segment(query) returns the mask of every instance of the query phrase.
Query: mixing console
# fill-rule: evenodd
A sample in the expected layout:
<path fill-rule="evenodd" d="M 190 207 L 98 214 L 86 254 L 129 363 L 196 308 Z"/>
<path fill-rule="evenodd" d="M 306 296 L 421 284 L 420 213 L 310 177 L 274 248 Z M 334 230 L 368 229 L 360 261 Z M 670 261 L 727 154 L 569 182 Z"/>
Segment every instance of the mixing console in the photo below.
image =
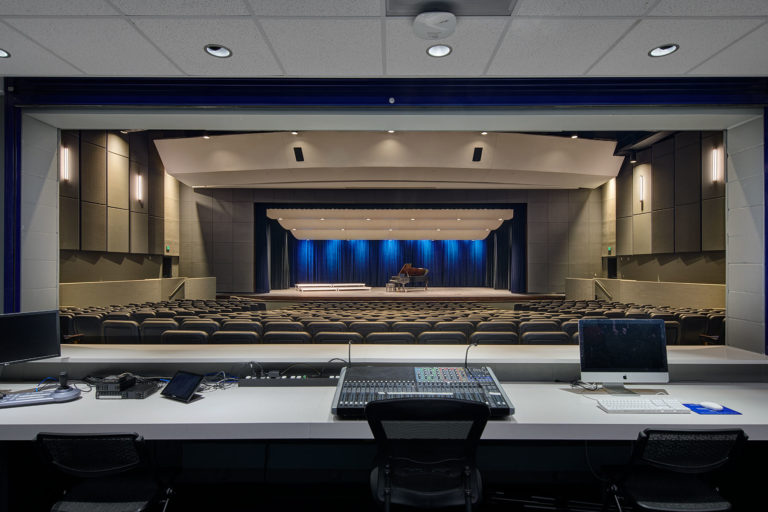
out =
<path fill-rule="evenodd" d="M 491 369 L 486 367 L 465 368 L 461 367 L 361 367 L 343 368 L 333 401 L 332 412 L 341 417 L 363 417 L 365 406 L 369 401 L 398 398 L 449 398 L 482 402 L 489 406 L 492 416 L 496 417 L 514 414 L 514 408 Z"/>

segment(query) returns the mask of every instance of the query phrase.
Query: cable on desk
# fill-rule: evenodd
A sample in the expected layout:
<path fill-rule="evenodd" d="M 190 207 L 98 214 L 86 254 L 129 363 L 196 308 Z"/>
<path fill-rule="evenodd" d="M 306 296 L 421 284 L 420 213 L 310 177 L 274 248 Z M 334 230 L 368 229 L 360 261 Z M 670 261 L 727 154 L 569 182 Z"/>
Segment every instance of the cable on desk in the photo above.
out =
<path fill-rule="evenodd" d="M 338 361 L 343 363 L 346 365 L 350 364 L 349 363 L 346 359 L 336 357 L 326 361 L 329 363 L 333 363 L 331 362 Z"/>
<path fill-rule="evenodd" d="M 322 376 L 322 371 L 321 371 L 314 367 L 306 363 L 294 363 L 281 371 L 280 374 L 281 376 L 286 374 L 289 370 L 295 367 L 303 366 L 308 368 L 314 371 L 315 372 L 315 376 L 319 377 Z"/>
<path fill-rule="evenodd" d="M 599 384 L 595 383 L 590 383 L 582 381 L 578 379 L 569 383 L 572 388 L 580 388 L 587 391 L 596 391 L 600 388 Z"/>
<path fill-rule="evenodd" d="M 58 379 L 53 377 L 49 376 L 40 381 L 36 387 L 35 388 L 35 392 L 41 391 L 41 387 L 45 382 L 52 381 L 58 381 Z"/>
<path fill-rule="evenodd" d="M 256 361 L 249 361 L 249 365 L 252 377 L 254 374 L 255 376 L 254 365 L 256 365 L 259 367 L 260 371 L 259 377 L 264 377 L 265 373 L 264 367 L 258 362 Z"/>
<path fill-rule="evenodd" d="M 218 372 L 206 374 L 201 384 L 200 392 L 207 392 L 225 389 L 237 385 L 238 381 L 236 377 L 229 375 L 224 371 L 220 371 Z"/>

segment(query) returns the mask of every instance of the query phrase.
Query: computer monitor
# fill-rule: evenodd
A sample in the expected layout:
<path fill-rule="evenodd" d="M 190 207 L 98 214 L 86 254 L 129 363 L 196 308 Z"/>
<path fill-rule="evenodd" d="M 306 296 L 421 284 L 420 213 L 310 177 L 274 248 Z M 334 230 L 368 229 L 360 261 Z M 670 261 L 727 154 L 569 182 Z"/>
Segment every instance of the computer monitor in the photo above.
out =
<path fill-rule="evenodd" d="M 0 366 L 45 358 L 61 356 L 59 332 L 60 328 L 58 311 L 43 311 L 39 312 L 0 314 Z"/>
<path fill-rule="evenodd" d="M 634 393 L 623 386 L 627 383 L 664 383 L 669 382 L 666 346 L 665 327 L 663 320 L 644 319 L 583 319 L 578 322 L 581 370 L 581 380 L 588 382 L 602 382 L 605 390 L 611 393 Z"/>

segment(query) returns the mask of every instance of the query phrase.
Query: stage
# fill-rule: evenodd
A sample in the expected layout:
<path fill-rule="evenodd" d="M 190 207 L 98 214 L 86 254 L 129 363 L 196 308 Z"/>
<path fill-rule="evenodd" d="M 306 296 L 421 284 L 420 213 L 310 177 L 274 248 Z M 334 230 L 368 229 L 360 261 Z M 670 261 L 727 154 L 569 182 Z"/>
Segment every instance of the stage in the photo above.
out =
<path fill-rule="evenodd" d="M 426 290 L 422 288 L 406 288 L 406 291 L 387 291 L 385 287 L 374 287 L 367 291 L 300 291 L 294 288 L 278 290 L 260 294 L 248 294 L 247 296 L 267 301 L 387 301 L 456 301 L 487 302 L 513 302 L 537 299 L 563 299 L 565 294 L 545 294 L 513 293 L 507 290 L 497 290 L 492 288 L 478 287 L 431 287 Z M 232 294 L 240 296 L 246 296 L 242 294 Z"/>

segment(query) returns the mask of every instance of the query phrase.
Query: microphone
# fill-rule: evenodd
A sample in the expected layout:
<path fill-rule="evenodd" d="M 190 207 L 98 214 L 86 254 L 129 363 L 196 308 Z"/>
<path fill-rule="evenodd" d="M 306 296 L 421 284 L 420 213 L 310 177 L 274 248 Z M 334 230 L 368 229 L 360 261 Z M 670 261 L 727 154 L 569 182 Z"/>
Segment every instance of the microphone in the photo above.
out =
<path fill-rule="evenodd" d="M 348 342 L 348 366 L 346 367 L 351 368 L 352 364 L 351 357 L 351 349 L 352 341 L 351 338 Z"/>
<path fill-rule="evenodd" d="M 474 342 L 469 344 L 465 352 L 465 360 L 464 365 L 465 369 L 468 368 L 468 354 L 469 350 L 473 347 L 476 347 L 478 344 L 478 342 Z"/>

